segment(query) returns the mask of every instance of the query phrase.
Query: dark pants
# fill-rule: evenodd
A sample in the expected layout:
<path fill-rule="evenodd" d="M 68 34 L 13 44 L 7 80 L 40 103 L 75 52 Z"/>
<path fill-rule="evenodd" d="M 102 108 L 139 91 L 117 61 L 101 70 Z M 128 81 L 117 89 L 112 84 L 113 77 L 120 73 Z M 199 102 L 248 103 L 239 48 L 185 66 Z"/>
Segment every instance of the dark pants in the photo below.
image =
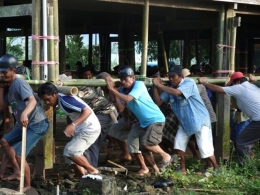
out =
<path fill-rule="evenodd" d="M 250 161 L 250 157 L 249 153 L 250 149 L 250 145 L 251 145 L 260 140 L 260 132 L 259 134 L 260 126 L 260 121 L 253 121 L 249 123 L 245 128 L 238 136 L 236 142 L 236 144 L 238 156 L 239 165 L 241 166 L 243 165 L 243 161 L 242 163 L 244 157 L 247 156 Z"/>

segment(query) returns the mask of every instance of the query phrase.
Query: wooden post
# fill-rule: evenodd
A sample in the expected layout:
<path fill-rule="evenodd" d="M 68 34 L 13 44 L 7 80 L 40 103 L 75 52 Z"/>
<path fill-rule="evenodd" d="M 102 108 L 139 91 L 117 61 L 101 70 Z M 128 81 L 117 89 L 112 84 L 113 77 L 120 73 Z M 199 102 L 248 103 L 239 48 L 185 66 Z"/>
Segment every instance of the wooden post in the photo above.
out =
<path fill-rule="evenodd" d="M 163 60 L 165 71 L 165 72 L 169 72 L 168 61 L 168 60 L 165 47 L 163 33 L 162 31 L 159 31 L 159 35 L 161 46 Z"/>
<path fill-rule="evenodd" d="M 223 162 L 224 159 L 228 159 L 230 151 L 229 152 L 230 146 L 230 97 L 226 95 L 222 94 L 217 94 L 216 103 L 216 113 L 217 117 L 216 134 L 214 137 L 214 141 L 215 145 L 214 144 L 215 154 L 216 158 L 218 162 Z"/>
<path fill-rule="evenodd" d="M 122 19 L 121 17 L 119 21 L 118 38 L 118 48 L 119 58 L 119 62 L 120 66 L 129 65 L 125 59 L 126 59 L 126 49 L 125 38 L 126 40 L 125 33 L 125 21 L 126 21 L 124 17 L 122 17 Z M 133 69 L 135 68 L 133 67 L 132 67 Z"/>
<path fill-rule="evenodd" d="M 225 16 L 225 9 L 224 4 L 222 4 L 221 9 L 218 16 L 218 27 L 217 40 L 216 38 L 217 44 L 223 44 L 224 42 L 224 32 Z M 222 70 L 223 58 L 223 47 L 218 47 L 216 53 L 216 57 L 215 70 Z"/>
<path fill-rule="evenodd" d="M 188 68 L 190 68 L 190 45 L 189 32 L 187 29 L 185 32 L 184 47 L 183 63 L 183 67 Z"/>
<path fill-rule="evenodd" d="M 59 37 L 59 19 L 58 4 L 58 0 L 52 0 L 53 14 L 53 35 L 57 37 Z M 59 78 L 59 65 L 60 67 L 59 56 L 59 40 L 54 40 L 54 53 L 55 69 L 55 80 L 56 82 Z M 61 64 L 61 65 L 65 65 L 63 64 Z"/>
<path fill-rule="evenodd" d="M 92 60 L 93 46 L 93 36 L 92 38 L 93 34 L 91 33 L 89 33 L 89 43 L 88 50 L 89 48 L 88 55 L 88 64 L 91 65 L 92 65 Z"/>
<path fill-rule="evenodd" d="M 142 29 L 142 58 L 141 62 L 140 77 L 142 78 L 146 77 L 147 60 L 148 46 L 148 37 L 149 19 L 149 0 L 144 0 L 143 18 Z"/>
<path fill-rule="evenodd" d="M 234 18 L 236 14 L 235 13 L 233 9 L 229 9 L 231 10 L 228 10 L 228 17 L 230 32 L 230 46 L 233 48 L 230 48 L 229 53 L 230 54 L 229 57 L 229 70 L 235 70 L 235 52 L 236 40 L 236 36 L 237 28 L 234 24 Z"/>
<path fill-rule="evenodd" d="M 49 11 L 47 19 L 48 17 L 48 36 L 53 36 L 53 8 L 54 7 L 50 6 L 48 8 Z M 53 39 L 49 39 L 48 42 L 48 61 L 52 61 L 53 62 L 55 60 L 54 55 L 54 41 Z M 56 77 L 55 70 L 55 64 L 49 64 L 48 67 L 48 79 L 49 81 L 53 81 L 55 82 L 56 80 L 55 75 Z"/>
<path fill-rule="evenodd" d="M 41 34 L 41 15 L 40 17 L 41 10 L 41 0 L 32 0 L 33 13 L 32 14 L 32 34 L 35 35 L 40 36 Z M 32 41 L 32 61 L 35 62 L 39 62 L 40 60 L 40 40 L 38 39 Z M 40 78 L 40 65 L 32 65 L 32 79 L 35 80 L 39 80 Z"/>

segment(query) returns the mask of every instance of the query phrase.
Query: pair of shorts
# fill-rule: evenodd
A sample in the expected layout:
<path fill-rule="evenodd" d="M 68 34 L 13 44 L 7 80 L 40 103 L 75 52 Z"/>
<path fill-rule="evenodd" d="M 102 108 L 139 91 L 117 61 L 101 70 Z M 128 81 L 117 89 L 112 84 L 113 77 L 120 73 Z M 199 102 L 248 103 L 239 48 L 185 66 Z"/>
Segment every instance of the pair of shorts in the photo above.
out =
<path fill-rule="evenodd" d="M 66 157 L 73 157 L 82 156 L 85 151 L 86 150 L 94 143 L 99 136 L 101 131 L 101 129 L 97 129 L 95 132 L 91 132 L 85 131 L 77 133 L 74 135 L 70 142 L 67 143 L 64 149 L 63 154 Z M 65 161 L 66 163 L 70 164 L 74 164 L 70 159 L 66 158 Z"/>
<path fill-rule="evenodd" d="M 118 120 L 118 123 L 113 124 L 110 129 L 109 134 L 109 135 L 118 140 L 127 142 L 127 151 L 130 153 L 141 153 L 139 143 L 140 143 L 139 139 L 141 127 L 137 126 L 131 129 L 127 124 L 124 119 L 125 118 L 122 118 Z"/>
<path fill-rule="evenodd" d="M 26 133 L 26 156 L 28 155 L 31 150 L 36 144 L 47 132 L 49 128 L 49 124 L 48 119 L 45 119 L 37 123 L 31 124 L 28 125 Z M 5 135 L 4 135 L 3 139 L 4 139 L 12 146 L 16 145 L 15 146 L 14 150 L 15 148 L 16 155 L 21 156 L 22 136 L 22 126 L 18 123 L 16 123 L 12 131 L 11 131 Z"/>
<path fill-rule="evenodd" d="M 213 155 L 214 155 L 214 151 L 213 142 L 212 133 L 211 129 L 207 126 L 203 126 L 200 131 L 195 134 L 196 139 L 198 147 L 200 152 L 201 158 L 207 158 Z M 189 140 L 191 136 L 187 136 L 182 127 L 183 126 L 179 126 L 179 128 L 177 132 L 175 140 L 174 149 L 180 150 L 184 152 L 186 151 L 187 145 Z"/>
<path fill-rule="evenodd" d="M 159 144 L 162 140 L 163 133 L 163 129 L 165 125 L 165 123 L 163 122 L 158 122 L 154 123 L 151 123 L 147 128 L 143 129 L 141 129 L 140 134 L 140 142 L 141 146 L 154 146 Z"/>

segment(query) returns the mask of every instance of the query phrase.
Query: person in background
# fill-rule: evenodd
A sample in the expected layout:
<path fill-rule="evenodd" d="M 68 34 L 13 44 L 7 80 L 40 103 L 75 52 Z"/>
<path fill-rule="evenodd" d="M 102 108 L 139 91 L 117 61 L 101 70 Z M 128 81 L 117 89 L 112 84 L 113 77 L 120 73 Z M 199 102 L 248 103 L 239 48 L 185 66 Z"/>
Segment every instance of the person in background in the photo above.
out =
<path fill-rule="evenodd" d="M 83 168 L 77 170 L 81 171 L 86 170 L 90 174 L 94 174 L 99 173 L 98 169 L 97 169 L 90 164 L 87 158 L 83 154 L 96 140 L 99 136 L 101 131 L 101 127 L 97 117 L 96 116 L 93 111 L 83 100 L 76 96 L 72 96 L 66 95 L 59 93 L 56 87 L 52 83 L 48 82 L 39 86 L 38 91 L 38 96 L 44 101 L 47 106 L 51 106 L 55 109 L 57 105 L 70 119 L 71 123 L 66 126 L 64 130 L 64 134 L 68 137 L 72 138 L 70 142 L 68 142 L 64 148 L 63 154 L 66 158 L 65 162 L 71 165 L 75 165 Z M 85 171 L 81 174 L 85 175 Z M 82 173 L 75 173 L 78 175 Z"/>
<path fill-rule="evenodd" d="M 168 76 L 171 86 L 164 86 L 159 78 L 153 78 L 154 90 L 154 100 L 159 107 L 163 102 L 167 103 L 171 103 L 172 110 L 178 119 L 180 123 L 179 128 L 176 135 L 175 141 L 174 148 L 177 152 L 180 158 L 180 171 L 184 174 L 186 174 L 185 157 L 184 153 L 191 135 L 195 134 L 199 150 L 202 158 L 208 158 L 211 163 L 216 171 L 220 168 L 218 165 L 215 158 L 214 153 L 212 134 L 209 114 L 199 94 L 197 87 L 195 83 L 192 79 L 187 78 L 183 79 L 182 74 L 182 67 L 179 65 L 174 65 L 169 68 Z M 158 89 L 163 91 L 160 96 Z"/>
<path fill-rule="evenodd" d="M 25 127 L 27 128 L 26 133 L 26 152 L 25 156 L 27 156 L 31 150 L 36 144 L 47 132 L 49 128 L 49 123 L 45 112 L 41 106 L 39 101 L 34 94 L 29 84 L 23 79 L 16 77 L 17 59 L 13 55 L 7 54 L 0 58 L 0 70 L 1 80 L 9 86 L 5 100 L 5 103 L 11 107 L 14 116 L 16 120 L 16 123 L 13 129 L 8 133 L 3 136 L 0 141 L 1 146 L 8 161 L 11 165 L 13 169 L 13 174 L 7 177 L 6 180 L 19 180 L 20 178 L 21 150 L 22 146 L 22 128 Z M 25 160 L 24 175 L 24 192 L 31 188 L 31 178 L 30 169 L 28 164 Z"/>

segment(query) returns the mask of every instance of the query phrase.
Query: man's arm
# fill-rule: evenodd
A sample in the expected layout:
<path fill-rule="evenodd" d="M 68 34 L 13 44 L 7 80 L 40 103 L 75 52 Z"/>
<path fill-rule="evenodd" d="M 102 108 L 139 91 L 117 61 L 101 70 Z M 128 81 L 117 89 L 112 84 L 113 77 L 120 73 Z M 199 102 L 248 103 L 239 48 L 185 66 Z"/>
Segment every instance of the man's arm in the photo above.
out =
<path fill-rule="evenodd" d="M 198 78 L 199 83 L 203 84 L 204 86 L 212 91 L 217 93 L 226 94 L 222 87 L 220 87 L 220 86 L 208 83 L 204 77 L 199 77 L 201 78 Z"/>
<path fill-rule="evenodd" d="M 163 101 L 160 97 L 158 88 L 155 86 L 153 86 L 153 99 L 155 103 L 159 106 L 161 106 L 163 103 Z"/>
<path fill-rule="evenodd" d="M 120 99 L 116 97 L 115 100 L 116 98 L 116 106 L 118 110 L 119 113 L 123 112 L 125 108 L 125 106 L 121 101 Z"/>
<path fill-rule="evenodd" d="M 183 94 L 182 93 L 180 90 L 165 86 L 161 83 L 160 78 L 154 78 L 153 80 L 153 84 L 158 88 L 167 93 L 175 96 L 179 96 Z"/>
<path fill-rule="evenodd" d="M 28 116 L 35 107 L 37 103 L 37 102 L 34 96 L 29 96 L 27 99 L 28 103 L 26 107 L 22 113 L 21 116 L 20 120 L 22 125 L 25 127 L 28 125 Z"/>
<path fill-rule="evenodd" d="M 112 77 L 109 76 L 105 78 L 106 82 L 107 82 L 107 86 L 110 92 L 116 96 L 118 98 L 123 101 L 127 103 L 133 100 L 133 96 L 129 95 L 126 95 L 121 93 L 116 89 L 114 87 L 115 85 Z"/>

